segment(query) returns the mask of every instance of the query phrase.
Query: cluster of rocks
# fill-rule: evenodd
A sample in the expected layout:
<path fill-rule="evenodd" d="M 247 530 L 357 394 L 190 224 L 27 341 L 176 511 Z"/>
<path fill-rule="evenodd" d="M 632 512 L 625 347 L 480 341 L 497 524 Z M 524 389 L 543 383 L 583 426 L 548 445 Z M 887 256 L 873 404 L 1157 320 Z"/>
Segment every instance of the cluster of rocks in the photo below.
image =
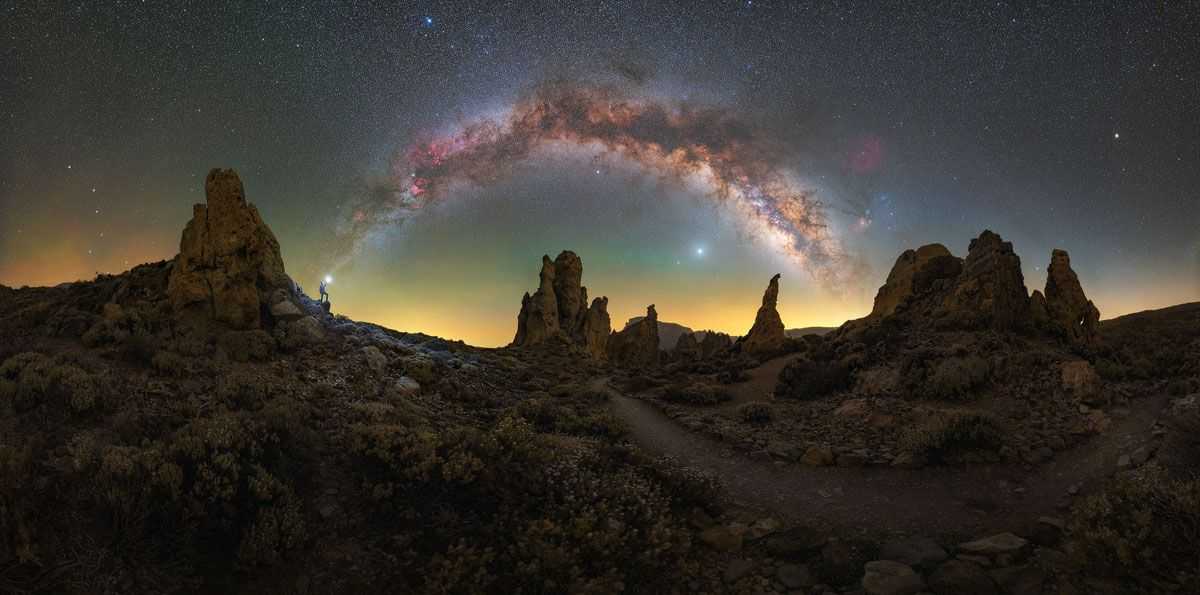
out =
<path fill-rule="evenodd" d="M 687 333 L 680 335 L 671 353 L 674 360 L 684 362 L 706 360 L 710 359 L 729 350 L 733 344 L 733 340 L 728 334 L 710 330 L 699 333 Z M 697 334 L 702 334 L 701 338 L 697 340 Z"/>
<path fill-rule="evenodd" d="M 1092 344 L 1097 338 L 1099 313 L 1092 302 L 1087 299 L 1065 251 L 1053 250 L 1044 293 L 1035 291 L 1031 297 L 1026 290 L 1019 257 L 1015 254 L 1012 244 L 986 229 L 979 237 L 971 240 L 966 258 L 955 257 L 942 244 L 932 244 L 902 253 L 878 292 L 870 316 L 846 326 L 851 331 L 894 317 L 938 328 L 1014 330 L 1035 329 L 1056 334 L 1075 344 Z"/>
<path fill-rule="evenodd" d="M 552 262 L 547 254 L 543 256 L 539 287 L 533 294 L 523 294 L 521 310 L 518 315 L 516 335 L 511 345 L 515 347 L 531 347 L 552 340 L 561 340 L 580 347 L 594 358 L 605 358 L 612 325 L 607 311 L 608 297 L 596 297 L 589 307 L 586 287 L 582 286 L 582 260 L 572 251 L 563 251 Z"/>
<path fill-rule="evenodd" d="M 1008 531 L 954 544 L 945 544 L 921 535 L 897 536 L 879 543 L 833 537 L 803 526 L 787 528 L 773 518 L 716 522 L 702 513 L 695 513 L 690 520 L 699 532 L 700 543 L 729 557 L 723 568 L 711 569 L 729 589 L 762 593 L 821 593 L 853 592 L 871 595 L 915 595 L 923 592 L 938 595 L 1039 595 L 1047 589 L 1069 588 L 1079 569 L 1071 560 L 1063 548 L 1064 521 L 1055 517 L 1041 517 L 1024 538 Z"/>
<path fill-rule="evenodd" d="M 609 338 L 608 345 L 608 357 L 611 362 L 618 365 L 629 367 L 653 367 L 658 365 L 660 360 L 657 312 L 652 304 L 647 307 L 646 316 L 618 332 L 614 332 Z"/>

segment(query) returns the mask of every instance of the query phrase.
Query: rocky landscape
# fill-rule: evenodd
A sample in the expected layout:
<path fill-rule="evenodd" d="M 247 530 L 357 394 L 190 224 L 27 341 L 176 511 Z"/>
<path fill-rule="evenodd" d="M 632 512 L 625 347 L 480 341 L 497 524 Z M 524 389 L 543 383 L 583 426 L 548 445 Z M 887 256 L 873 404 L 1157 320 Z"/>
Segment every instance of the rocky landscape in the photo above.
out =
<path fill-rule="evenodd" d="M 1028 293 L 1015 248 L 990 230 L 971 240 L 964 258 L 935 243 L 902 253 L 879 290 L 871 314 L 828 332 L 789 332 L 777 309 L 782 277 L 769 279 L 753 324 L 742 337 L 672 327 L 666 344 L 655 306 L 620 330 L 613 330 L 606 296 L 589 300 L 581 257 L 570 251 L 543 257 L 535 291 L 522 296 L 513 344 L 492 350 L 350 320 L 305 295 L 286 273 L 280 245 L 231 170 L 212 170 L 206 180 L 206 205 L 196 205 L 175 259 L 51 288 L 1 288 L 0 347 L 0 593 L 341 592 L 486 593 L 832 593 L 905 594 L 1196 593 L 1200 584 L 1200 303 L 1101 321 L 1063 250 L 1052 252 L 1043 291 Z"/>

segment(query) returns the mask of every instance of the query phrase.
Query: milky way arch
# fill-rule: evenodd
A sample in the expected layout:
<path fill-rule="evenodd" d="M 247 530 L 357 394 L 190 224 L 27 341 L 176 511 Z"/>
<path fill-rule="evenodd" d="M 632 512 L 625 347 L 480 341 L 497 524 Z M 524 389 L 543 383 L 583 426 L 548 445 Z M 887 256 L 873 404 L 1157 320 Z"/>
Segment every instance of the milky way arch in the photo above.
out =
<path fill-rule="evenodd" d="M 389 182 L 365 194 L 353 203 L 339 231 L 332 255 L 334 267 L 344 265 L 373 231 L 390 228 L 415 218 L 431 204 L 451 198 L 450 188 L 456 181 L 486 186 L 511 174 L 516 165 L 530 158 L 534 151 L 550 143 L 566 143 L 586 147 L 596 146 L 679 183 L 692 178 L 703 180 L 711 198 L 732 207 L 755 236 L 778 249 L 828 287 L 841 287 L 854 268 L 829 223 L 826 207 L 811 192 L 792 181 L 782 164 L 785 153 L 726 108 L 693 106 L 681 103 L 633 98 L 617 87 L 565 82 L 543 84 L 524 96 L 500 117 L 468 121 L 449 134 L 420 141 L 393 157 Z"/>

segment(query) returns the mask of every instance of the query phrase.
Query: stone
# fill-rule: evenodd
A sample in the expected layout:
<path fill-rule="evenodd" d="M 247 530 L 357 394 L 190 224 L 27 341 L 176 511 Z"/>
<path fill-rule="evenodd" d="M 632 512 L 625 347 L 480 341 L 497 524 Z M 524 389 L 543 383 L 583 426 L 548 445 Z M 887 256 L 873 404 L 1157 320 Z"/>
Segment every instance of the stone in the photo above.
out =
<path fill-rule="evenodd" d="M 1043 516 L 1038 519 L 1031 536 L 1032 541 L 1043 546 L 1055 546 L 1060 542 L 1065 529 L 1065 523 L 1061 518 Z"/>
<path fill-rule="evenodd" d="M 816 584 L 815 580 L 807 565 L 789 564 L 784 564 L 779 566 L 776 572 L 776 577 L 779 582 L 789 589 L 800 589 L 810 587 Z"/>
<path fill-rule="evenodd" d="M 808 448 L 800 458 L 800 462 L 806 465 L 813 466 L 830 466 L 834 464 L 835 460 L 835 456 L 832 450 L 827 447 L 813 446 Z"/>
<path fill-rule="evenodd" d="M 234 170 L 212 169 L 205 180 L 206 203 L 194 205 L 192 218 L 183 230 L 179 253 L 175 258 L 168 280 L 167 295 L 175 316 L 196 323 L 216 321 L 236 330 L 260 329 L 262 307 L 274 291 L 281 290 L 291 294 L 295 285 L 285 273 L 278 242 L 253 205 L 246 201 L 242 182 Z"/>
<path fill-rule="evenodd" d="M 758 540 L 779 530 L 782 524 L 776 519 L 767 517 L 759 519 L 749 526 L 747 533 L 747 537 L 751 540 Z"/>
<path fill-rule="evenodd" d="M 407 376 L 403 376 L 394 383 L 393 388 L 397 395 L 402 396 L 407 396 L 419 393 L 421 389 L 421 384 L 413 378 Z"/>
<path fill-rule="evenodd" d="M 751 355 L 770 355 L 780 352 L 786 344 L 787 339 L 785 331 L 785 327 L 777 310 L 780 274 L 776 274 L 771 278 L 764 294 L 754 322 L 751 328 L 743 338 L 737 342 L 742 352 Z"/>
<path fill-rule="evenodd" d="M 560 339 L 583 348 L 592 357 L 603 359 L 607 354 L 606 346 L 611 329 L 611 322 L 607 310 L 607 297 L 595 298 L 588 307 L 586 288 L 581 285 L 583 266 L 582 261 L 573 251 L 563 251 L 552 261 L 547 254 L 543 256 L 538 289 L 532 294 L 527 293 L 523 296 L 521 309 L 518 315 L 516 334 L 511 347 L 531 347 L 555 339 Z"/>
<path fill-rule="evenodd" d="M 742 548 L 743 538 L 743 532 L 727 526 L 718 525 L 707 529 L 701 532 L 700 537 L 703 542 L 715 549 L 728 552 L 737 551 Z"/>
<path fill-rule="evenodd" d="M 979 554 L 992 556 L 1002 554 L 1014 554 L 1025 548 L 1028 544 L 1027 540 L 1007 532 L 960 544 L 958 550 L 972 554 Z"/>
<path fill-rule="evenodd" d="M 795 527 L 771 536 L 765 540 L 765 547 L 772 556 L 788 559 L 794 559 L 809 556 L 821 550 L 827 543 L 826 537 L 818 531 L 805 527 Z"/>
<path fill-rule="evenodd" d="M 270 314 L 275 320 L 288 322 L 296 320 L 305 316 L 304 312 L 290 300 L 284 300 L 276 303 L 270 307 Z"/>
<path fill-rule="evenodd" d="M 612 333 L 609 338 L 607 347 L 609 360 L 615 364 L 628 367 L 656 367 L 659 362 L 659 343 L 657 325 L 657 313 L 653 304 L 647 307 L 646 317 L 630 325 L 621 331 Z"/>
<path fill-rule="evenodd" d="M 1060 366 L 1060 377 L 1063 388 L 1074 397 L 1085 403 L 1092 403 L 1100 391 L 1101 381 L 1099 376 L 1090 363 L 1084 360 L 1062 362 Z"/>
<path fill-rule="evenodd" d="M 1098 339 L 1100 313 L 1092 301 L 1088 300 L 1075 273 L 1070 266 L 1070 257 L 1066 251 L 1056 249 L 1052 251 L 1050 264 L 1047 269 L 1047 279 L 1045 287 L 1045 306 L 1048 322 L 1052 330 L 1071 343 L 1087 345 L 1095 343 Z"/>
<path fill-rule="evenodd" d="M 1001 595 L 997 585 L 984 569 L 979 565 L 966 561 L 954 559 L 943 563 L 928 576 L 928 584 L 930 591 L 937 595 L 960 595 L 964 594 L 979 595 Z"/>
<path fill-rule="evenodd" d="M 879 554 L 880 558 L 900 562 L 907 565 L 920 568 L 929 567 L 948 558 L 948 554 L 941 546 L 931 539 L 926 537 L 910 537 L 887 542 L 882 545 Z"/>
<path fill-rule="evenodd" d="M 953 256 L 946 247 L 940 244 L 929 244 L 914 250 L 907 250 L 900 255 L 891 270 L 885 282 L 876 295 L 870 317 L 879 318 L 891 315 L 906 301 L 914 295 L 927 290 L 935 279 L 957 277 L 962 267 L 961 260 Z"/>
<path fill-rule="evenodd" d="M 757 565 L 753 560 L 743 559 L 733 559 L 727 566 L 723 576 L 724 583 L 732 584 L 743 578 L 752 572 Z"/>
<path fill-rule="evenodd" d="M 316 343 L 324 340 L 324 330 L 320 323 L 313 316 L 305 316 L 287 325 L 286 329 L 289 342 L 294 346 Z"/>
<path fill-rule="evenodd" d="M 1031 564 L 993 569 L 988 572 L 993 581 L 1000 587 L 1000 591 L 1008 595 L 1042 595 L 1047 573 L 1038 566 Z"/>
<path fill-rule="evenodd" d="M 866 563 L 864 569 L 864 574 L 862 578 L 862 586 L 865 592 L 870 595 L 913 595 L 925 590 L 925 584 L 921 577 L 911 567 L 898 562 L 886 560 L 879 560 Z"/>
<path fill-rule="evenodd" d="M 387 358 L 376 346 L 365 346 L 361 351 L 368 366 L 376 375 L 381 375 L 385 373 L 387 368 L 388 362 Z"/>

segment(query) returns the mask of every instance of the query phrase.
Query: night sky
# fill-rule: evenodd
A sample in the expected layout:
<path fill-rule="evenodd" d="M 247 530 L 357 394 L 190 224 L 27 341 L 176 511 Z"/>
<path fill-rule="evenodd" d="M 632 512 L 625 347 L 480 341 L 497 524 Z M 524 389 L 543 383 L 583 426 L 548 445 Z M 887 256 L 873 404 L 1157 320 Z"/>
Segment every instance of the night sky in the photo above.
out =
<path fill-rule="evenodd" d="M 963 256 L 969 240 L 987 227 L 1015 243 L 1030 288 L 1042 288 L 1051 248 L 1064 248 L 1103 317 L 1200 299 L 1200 5 L 1195 2 L 1031 7 L 949 2 L 885 8 L 879 3 L 754 2 L 687 2 L 259 3 L 3 2 L 0 12 L 0 283 L 11 286 L 56 284 L 172 257 L 210 167 L 233 167 L 281 243 L 287 271 L 313 295 L 320 275 L 331 274 L 334 309 L 354 318 L 491 346 L 511 341 L 521 294 L 536 287 L 541 255 L 572 249 L 582 257 L 590 296 L 608 295 L 615 327 L 655 302 L 661 319 L 739 334 L 749 328 L 769 276 L 782 272 L 780 311 L 787 326 L 833 325 L 864 314 L 900 250 L 938 241 Z"/>

